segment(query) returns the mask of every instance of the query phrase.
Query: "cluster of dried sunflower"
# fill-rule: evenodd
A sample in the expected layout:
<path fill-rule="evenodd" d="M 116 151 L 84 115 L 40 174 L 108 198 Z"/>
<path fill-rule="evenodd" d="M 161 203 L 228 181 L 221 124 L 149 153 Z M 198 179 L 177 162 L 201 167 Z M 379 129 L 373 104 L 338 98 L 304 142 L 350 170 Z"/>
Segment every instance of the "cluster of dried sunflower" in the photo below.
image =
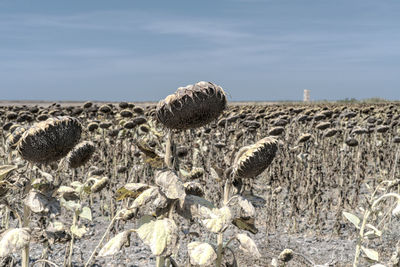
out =
<path fill-rule="evenodd" d="M 65 243 L 70 237 L 73 241 L 75 235 L 79 236 L 82 230 L 78 228 L 76 215 L 91 220 L 91 210 L 87 207 L 83 207 L 72 201 L 80 198 L 76 193 L 74 197 L 74 190 L 68 191 L 66 186 L 61 186 L 61 179 L 48 173 L 43 170 L 52 163 L 60 160 L 68 155 L 69 167 L 74 168 L 83 165 L 89 160 L 95 149 L 93 144 L 86 142 L 79 144 L 82 132 L 82 126 L 78 119 L 66 116 L 58 116 L 49 118 L 31 125 L 19 126 L 7 136 L 7 142 L 9 146 L 10 163 L 17 163 L 13 165 L 3 165 L 1 169 L 1 184 L 3 191 L 0 202 L 6 209 L 5 230 L 0 237 L 0 257 L 7 257 L 13 253 L 22 250 L 22 257 L 20 265 L 25 267 L 29 265 L 29 248 L 31 240 L 43 242 L 48 246 L 62 235 Z M 74 222 L 68 232 L 58 218 L 61 206 L 74 210 Z M 10 227 L 10 214 L 18 218 L 19 227 L 15 228 Z M 32 217 L 40 218 L 40 224 L 31 225 Z M 15 171 L 17 176 L 27 172 L 29 177 L 17 178 L 11 173 Z M 23 166 L 22 159 L 29 163 Z M 20 157 L 13 157 L 17 152 Z M 20 199 L 14 195 L 21 195 Z M 70 259 L 68 265 L 72 265 Z"/>
<path fill-rule="evenodd" d="M 270 137 L 263 138 L 254 144 L 242 148 L 237 154 L 225 176 L 217 177 L 225 182 L 221 184 L 221 190 L 224 194 L 223 200 L 218 203 L 214 203 L 204 198 L 206 189 L 198 182 L 192 180 L 203 176 L 204 169 L 198 176 L 190 175 L 191 181 L 187 181 L 187 177 L 180 176 L 181 159 L 189 154 L 175 144 L 179 141 L 173 138 L 182 131 L 199 128 L 217 119 L 227 106 L 226 95 L 222 88 L 212 83 L 206 82 L 199 83 L 180 88 L 173 94 L 160 101 L 156 110 L 156 118 L 168 131 L 164 154 L 164 164 L 154 171 L 154 184 L 134 183 L 128 183 L 118 190 L 121 195 L 120 199 L 133 199 L 132 203 L 118 212 L 116 219 L 130 219 L 134 216 L 138 221 L 136 228 L 123 231 L 113 238 L 100 249 L 99 256 L 109 256 L 119 252 L 122 247 L 129 239 L 131 233 L 136 233 L 143 242 L 150 247 L 151 251 L 157 258 L 156 266 L 172 265 L 176 266 L 177 262 L 174 256 L 178 250 L 180 228 L 182 217 L 192 222 L 197 222 L 208 231 L 215 234 L 216 245 L 198 240 L 188 243 L 186 247 L 189 256 L 187 263 L 203 266 L 230 264 L 237 264 L 231 245 L 232 241 L 238 240 L 241 249 L 250 255 L 259 258 L 260 254 L 254 241 L 247 234 L 239 233 L 224 245 L 223 235 L 230 225 L 256 233 L 254 222 L 256 212 L 252 203 L 242 195 L 242 188 L 234 186 L 242 183 L 241 179 L 254 179 L 269 166 L 276 154 L 278 146 L 276 138 Z M 140 145 L 140 149 L 151 158 L 151 150 Z"/>

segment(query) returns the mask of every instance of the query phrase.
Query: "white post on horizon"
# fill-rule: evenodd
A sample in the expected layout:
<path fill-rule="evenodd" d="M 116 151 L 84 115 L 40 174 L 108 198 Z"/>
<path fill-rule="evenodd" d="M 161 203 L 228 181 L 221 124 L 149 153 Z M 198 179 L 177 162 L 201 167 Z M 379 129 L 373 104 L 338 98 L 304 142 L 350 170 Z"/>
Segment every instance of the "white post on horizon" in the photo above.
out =
<path fill-rule="evenodd" d="M 306 89 L 304 89 L 303 98 L 303 102 L 310 102 L 310 90 Z"/>

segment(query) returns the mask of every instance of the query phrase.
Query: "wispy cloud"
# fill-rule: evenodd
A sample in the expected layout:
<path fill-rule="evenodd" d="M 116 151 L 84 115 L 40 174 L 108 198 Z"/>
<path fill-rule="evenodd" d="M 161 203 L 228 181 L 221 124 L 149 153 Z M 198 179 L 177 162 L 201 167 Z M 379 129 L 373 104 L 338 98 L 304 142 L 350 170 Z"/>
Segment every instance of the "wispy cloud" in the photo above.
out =
<path fill-rule="evenodd" d="M 2 38 L 0 45 L 0 87 L 27 88 L 33 85 L 43 88 L 75 88 L 63 91 L 64 98 L 73 93 L 82 93 L 91 88 L 103 89 L 114 87 L 116 93 L 133 87 L 142 88 L 143 92 L 134 92 L 144 100 L 155 96 L 147 92 L 155 88 L 174 88 L 179 83 L 193 82 L 199 79 L 210 79 L 222 82 L 234 90 L 232 94 L 238 99 L 249 96 L 242 90 L 245 85 L 261 92 L 268 86 L 281 88 L 313 83 L 319 86 L 341 75 L 348 77 L 347 72 L 357 77 L 360 73 L 393 63 L 400 55 L 400 38 L 392 24 L 383 29 L 378 22 L 375 26 L 367 20 L 358 21 L 350 17 L 335 21 L 327 18 L 300 16 L 294 20 L 279 20 L 279 16 L 242 17 L 228 16 L 204 16 L 197 14 L 176 15 L 170 12 L 135 10 L 131 9 L 87 12 L 58 15 L 28 13 L 22 14 L 0 14 L 0 34 Z M 278 90 L 277 97 L 285 91 Z M 49 90 L 56 97 L 58 92 Z M 252 0 L 228 0 L 233 1 L 256 1 Z M 391 38 L 387 38 L 388 33 L 392 33 Z M 387 76 L 388 81 L 393 76 Z"/>
<path fill-rule="evenodd" d="M 141 33 L 171 35 L 178 35 L 191 38 L 197 38 L 207 40 L 210 42 L 225 42 L 247 37 L 252 36 L 243 29 L 238 29 L 239 22 L 228 20 L 203 18 L 183 17 L 178 18 L 158 13 L 150 14 L 146 12 L 128 11 L 102 11 L 100 12 L 91 12 L 80 14 L 56 16 L 52 15 L 34 14 L 26 14 L 0 15 L 0 32 L 6 33 L 10 36 L 19 31 L 24 30 L 36 31 L 39 30 L 68 30 L 95 31 L 129 33 Z"/>

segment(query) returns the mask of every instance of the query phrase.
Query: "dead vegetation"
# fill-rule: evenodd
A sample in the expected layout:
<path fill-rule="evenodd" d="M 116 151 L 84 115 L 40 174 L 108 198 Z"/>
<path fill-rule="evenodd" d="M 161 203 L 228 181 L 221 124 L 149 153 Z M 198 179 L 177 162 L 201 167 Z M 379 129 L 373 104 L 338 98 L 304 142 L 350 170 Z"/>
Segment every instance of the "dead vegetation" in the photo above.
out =
<path fill-rule="evenodd" d="M 0 106 L 1 131 L 0 162 L 0 266 L 38 265 L 78 266 L 118 262 L 112 255 L 123 255 L 129 262 L 130 255 L 123 253 L 133 244 L 146 245 L 154 256 L 153 265 L 162 266 L 312 266 L 346 266 L 350 265 L 369 266 L 380 263 L 385 266 L 399 266 L 400 187 L 399 158 L 400 133 L 398 126 L 400 119 L 400 106 L 389 103 L 370 104 L 258 105 L 227 105 L 223 88 L 211 83 L 202 82 L 180 89 L 156 105 L 140 106 L 130 103 L 96 105 L 90 102 L 73 106 Z M 316 240 L 353 240 L 351 258 L 313 257 L 299 247 L 274 244 L 272 237 L 310 236 Z M 96 215 L 108 226 L 96 230 L 99 236 L 84 258 L 78 256 L 80 244 L 90 238 Z M 64 246 L 63 258 L 53 258 L 54 247 Z M 41 250 L 40 257 L 30 257 L 29 250 Z"/>

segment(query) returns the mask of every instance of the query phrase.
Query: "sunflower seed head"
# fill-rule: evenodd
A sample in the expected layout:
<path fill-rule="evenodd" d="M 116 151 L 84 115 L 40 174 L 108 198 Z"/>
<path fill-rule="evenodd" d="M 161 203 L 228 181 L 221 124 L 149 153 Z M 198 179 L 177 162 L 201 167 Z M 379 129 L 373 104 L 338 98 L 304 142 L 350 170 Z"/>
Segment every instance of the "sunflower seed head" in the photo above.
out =
<path fill-rule="evenodd" d="M 254 178 L 258 175 L 262 173 L 271 163 L 275 156 L 278 148 L 278 142 L 276 138 L 270 137 L 265 137 L 254 144 L 249 146 L 244 147 L 240 149 L 235 158 L 233 166 L 233 171 L 236 177 L 250 178 Z"/>
<path fill-rule="evenodd" d="M 74 149 L 70 151 L 67 157 L 68 165 L 71 168 L 77 168 L 84 165 L 84 164 L 88 162 L 95 151 L 95 145 L 91 142 L 87 141 L 86 141 L 79 143 Z"/>
<path fill-rule="evenodd" d="M 81 136 L 82 128 L 81 124 L 76 118 L 70 117 L 53 117 L 55 118 L 50 118 L 45 121 L 37 123 L 28 130 L 24 132 L 18 144 L 17 148 L 21 157 L 30 162 L 47 164 L 65 157 L 72 148 L 78 143 Z"/>
<path fill-rule="evenodd" d="M 6 143 L 9 148 L 14 149 L 17 147 L 19 141 L 26 130 L 26 127 L 20 126 L 15 129 L 8 135 L 6 139 Z"/>
<path fill-rule="evenodd" d="M 227 104 L 226 95 L 222 88 L 210 82 L 198 82 L 198 83 L 184 87 L 180 87 L 174 94 L 168 96 L 163 100 L 158 103 L 156 114 L 158 121 L 165 125 L 166 127 L 179 130 L 200 127 L 210 122 L 218 117 L 226 107 Z"/>

